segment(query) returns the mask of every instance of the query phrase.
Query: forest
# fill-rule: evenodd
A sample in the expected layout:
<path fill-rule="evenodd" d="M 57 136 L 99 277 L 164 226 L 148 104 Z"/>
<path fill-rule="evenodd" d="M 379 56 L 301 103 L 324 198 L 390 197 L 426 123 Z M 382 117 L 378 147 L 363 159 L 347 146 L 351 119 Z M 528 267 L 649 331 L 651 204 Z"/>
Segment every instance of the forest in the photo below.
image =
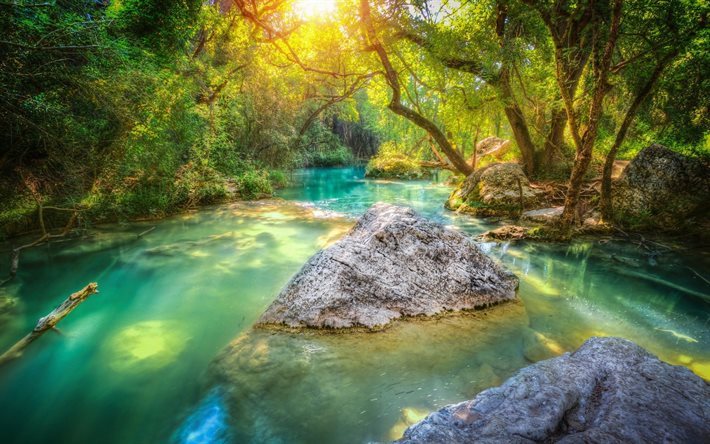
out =
<path fill-rule="evenodd" d="M 683 154 L 708 157 L 709 147 L 707 3 L 701 1 L 551 2 L 517 1 L 434 2 L 228 1 L 219 2 L 79 1 L 49 3 L 3 2 L 0 80 L 2 87 L 2 213 L 0 217 L 6 235 L 24 232 L 36 217 L 38 204 L 79 210 L 85 223 L 160 216 L 226 198 L 229 179 L 241 198 L 253 199 L 283 185 L 292 168 L 363 163 L 377 152 L 379 162 L 411 170 L 420 165 L 447 168 L 464 177 L 472 172 L 476 144 L 490 135 L 513 141 L 505 160 L 517 160 L 531 179 L 570 182 L 565 194 L 565 223 L 572 224 L 584 178 L 604 177 L 599 206 L 611 221 L 611 168 L 616 159 L 630 159 L 643 147 L 657 142 Z M 59 226 L 68 216 L 47 213 Z"/>
<path fill-rule="evenodd" d="M 0 442 L 212 443 L 519 442 L 662 442 L 700 442 L 710 436 L 710 206 L 710 3 L 699 0 L 0 0 L 0 403 L 9 407 L 0 418 Z"/>

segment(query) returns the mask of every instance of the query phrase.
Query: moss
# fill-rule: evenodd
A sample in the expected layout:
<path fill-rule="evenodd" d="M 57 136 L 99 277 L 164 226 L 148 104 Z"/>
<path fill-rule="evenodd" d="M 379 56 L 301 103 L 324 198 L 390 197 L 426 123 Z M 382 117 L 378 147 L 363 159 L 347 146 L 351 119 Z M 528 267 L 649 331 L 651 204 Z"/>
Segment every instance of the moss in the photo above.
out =
<path fill-rule="evenodd" d="M 400 152 L 394 143 L 388 142 L 381 146 L 377 155 L 368 162 L 365 173 L 366 177 L 379 178 L 386 178 L 411 180 L 431 178 L 431 173 L 421 167 L 418 161 Z"/>
<path fill-rule="evenodd" d="M 427 171 L 419 167 L 418 163 L 410 159 L 403 155 L 400 156 L 383 158 L 379 157 L 373 158 L 368 162 L 365 175 L 374 178 L 388 178 L 414 180 L 419 179 L 430 178 L 431 174 Z"/>
<path fill-rule="evenodd" d="M 447 206 L 447 208 L 455 210 L 461 213 L 473 215 L 481 217 L 507 217 L 519 213 L 519 205 L 509 205 L 505 204 L 495 205 L 487 204 L 481 201 L 468 199 L 462 202 L 460 198 L 453 198 L 453 203 L 461 202 L 458 206 L 454 208 Z"/>

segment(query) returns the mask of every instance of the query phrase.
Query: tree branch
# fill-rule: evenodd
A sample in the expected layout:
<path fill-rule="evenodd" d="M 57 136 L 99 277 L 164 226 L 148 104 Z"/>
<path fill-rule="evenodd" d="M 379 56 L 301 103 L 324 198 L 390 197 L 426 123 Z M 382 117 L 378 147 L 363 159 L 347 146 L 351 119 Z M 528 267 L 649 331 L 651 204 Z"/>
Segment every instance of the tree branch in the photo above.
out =
<path fill-rule="evenodd" d="M 90 283 L 82 289 L 72 294 L 49 314 L 39 319 L 33 330 L 27 335 L 11 347 L 0 356 L 0 365 L 4 364 L 17 358 L 21 357 L 26 347 L 41 336 L 46 332 L 52 329 L 70 313 L 90 296 L 98 292 L 98 287 L 96 283 Z"/>

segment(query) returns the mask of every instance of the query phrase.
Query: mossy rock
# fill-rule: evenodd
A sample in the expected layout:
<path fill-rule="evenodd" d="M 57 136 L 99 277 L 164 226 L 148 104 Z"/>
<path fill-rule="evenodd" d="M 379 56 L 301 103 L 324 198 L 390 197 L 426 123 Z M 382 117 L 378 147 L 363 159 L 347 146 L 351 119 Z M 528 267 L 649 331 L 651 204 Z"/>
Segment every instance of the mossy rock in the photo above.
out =
<path fill-rule="evenodd" d="M 500 216 L 510 216 L 519 215 L 521 208 L 521 199 L 523 208 L 528 208 L 537 204 L 540 200 L 540 192 L 530 187 L 529 181 L 520 166 L 515 163 L 495 163 L 479 169 L 470 175 L 454 190 L 445 204 L 446 208 L 450 210 L 483 217 Z"/>
<path fill-rule="evenodd" d="M 640 152 L 627 166 L 613 188 L 614 219 L 618 224 L 631 229 L 649 229 L 680 230 L 694 225 L 698 220 L 706 220 L 708 215 L 707 203 L 710 199 L 710 167 L 707 162 L 701 159 L 684 156 L 658 144 L 653 144 Z"/>
<path fill-rule="evenodd" d="M 421 179 L 428 179 L 432 177 L 431 172 L 423 168 L 415 161 L 403 155 L 391 155 L 387 156 L 378 156 L 371 159 L 368 163 L 366 169 L 365 176 L 371 178 L 396 179 L 414 180 Z"/>

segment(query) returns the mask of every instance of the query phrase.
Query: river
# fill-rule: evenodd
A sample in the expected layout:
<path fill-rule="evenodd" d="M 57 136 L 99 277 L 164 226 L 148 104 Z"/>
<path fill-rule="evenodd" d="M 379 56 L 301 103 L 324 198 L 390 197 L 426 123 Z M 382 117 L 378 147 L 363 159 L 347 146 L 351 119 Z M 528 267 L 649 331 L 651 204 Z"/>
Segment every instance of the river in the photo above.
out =
<path fill-rule="evenodd" d="M 87 282 L 97 281 L 100 290 L 59 324 L 60 333 L 49 332 L 27 349 L 24 356 L 0 369 L 0 443 L 21 443 L 296 442 L 337 442 L 362 443 L 396 438 L 407 425 L 427 412 L 473 396 L 481 390 L 497 384 L 533 360 L 572 350 L 591 335 L 615 335 L 630 338 L 672 364 L 683 365 L 710 379 L 710 287 L 698 274 L 708 276 L 710 261 L 707 253 L 690 247 L 653 257 L 636 244 L 582 239 L 571 243 L 482 244 L 486 252 L 508 265 L 521 279 L 519 303 L 494 308 L 487 312 L 428 321 L 400 322 L 385 332 L 352 335 L 299 335 L 252 331 L 250 327 L 288 280 L 313 253 L 337 240 L 372 203 L 382 201 L 411 206 L 424 215 L 474 235 L 492 227 L 489 222 L 448 212 L 441 206 L 451 189 L 429 181 L 403 182 L 364 179 L 362 168 L 308 169 L 294 173 L 294 185 L 279 192 L 279 199 L 222 205 L 171 217 L 160 221 L 102 226 L 88 239 L 38 247 L 23 253 L 18 278 L 0 289 L 0 346 L 4 349 L 30 331 L 38 319 Z M 234 337 L 239 354 L 221 362 L 234 370 L 228 385 L 213 379 L 214 359 Z M 155 229 L 139 239 L 136 235 L 155 225 Z M 7 264 L 2 263 L 0 273 L 7 274 Z"/>

